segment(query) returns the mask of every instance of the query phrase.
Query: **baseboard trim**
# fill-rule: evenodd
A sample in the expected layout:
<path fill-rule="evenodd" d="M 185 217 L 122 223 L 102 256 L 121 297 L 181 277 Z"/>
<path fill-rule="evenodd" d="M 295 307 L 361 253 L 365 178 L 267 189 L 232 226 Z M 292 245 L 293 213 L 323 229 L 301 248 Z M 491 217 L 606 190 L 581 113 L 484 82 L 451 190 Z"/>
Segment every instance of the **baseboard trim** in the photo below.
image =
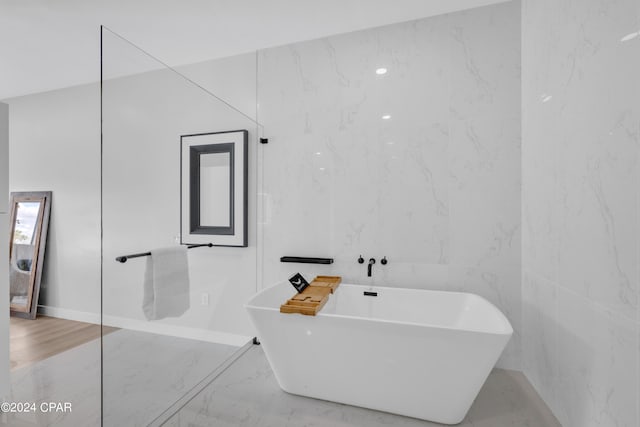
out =
<path fill-rule="evenodd" d="M 253 336 L 247 336 L 204 329 L 173 325 L 164 323 L 152 322 L 115 316 L 104 315 L 102 319 L 103 325 L 118 328 L 175 337 L 240 347 L 252 340 Z M 85 312 L 48 306 L 38 305 L 38 313 L 47 316 L 88 323 L 96 324 L 100 324 L 100 315 L 96 313 Z"/>
<path fill-rule="evenodd" d="M 85 312 L 61 308 L 43 305 L 38 305 L 38 314 L 58 318 L 69 320 L 94 324 L 100 324 L 100 317 L 99 313 Z"/>
<path fill-rule="evenodd" d="M 132 330 L 182 338 L 241 347 L 251 340 L 253 336 L 246 336 L 197 328 L 193 328 L 162 323 L 158 323 L 112 316 L 103 316 L 103 325 L 125 329 Z"/>

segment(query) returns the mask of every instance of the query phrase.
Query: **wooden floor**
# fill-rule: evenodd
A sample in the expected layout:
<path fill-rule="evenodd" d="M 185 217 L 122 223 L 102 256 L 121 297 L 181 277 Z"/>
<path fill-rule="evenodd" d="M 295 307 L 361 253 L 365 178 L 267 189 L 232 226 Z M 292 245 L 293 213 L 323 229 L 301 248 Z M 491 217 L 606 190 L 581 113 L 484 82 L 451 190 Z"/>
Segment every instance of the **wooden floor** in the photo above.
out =
<path fill-rule="evenodd" d="M 100 325 L 80 322 L 44 316 L 39 316 L 34 320 L 28 320 L 14 317 L 10 317 L 10 362 L 12 371 L 29 365 L 45 359 L 100 337 L 101 331 Z M 104 327 L 104 334 L 117 330 L 116 328 Z"/>

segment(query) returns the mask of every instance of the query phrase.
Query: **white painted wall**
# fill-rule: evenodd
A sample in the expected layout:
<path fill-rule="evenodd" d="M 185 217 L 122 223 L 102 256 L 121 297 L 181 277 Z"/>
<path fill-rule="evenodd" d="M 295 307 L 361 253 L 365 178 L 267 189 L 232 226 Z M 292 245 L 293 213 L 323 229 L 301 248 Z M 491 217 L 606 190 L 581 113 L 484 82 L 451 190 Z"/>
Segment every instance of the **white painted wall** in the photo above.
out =
<path fill-rule="evenodd" d="M 85 313 L 100 313 L 100 251 L 99 120 L 99 92 L 96 85 L 89 85 L 8 100 L 12 113 L 10 119 L 10 191 L 53 191 L 52 206 L 39 304 Z"/>
<path fill-rule="evenodd" d="M 145 329 L 152 325 L 160 332 L 196 329 L 201 336 L 237 344 L 241 344 L 224 333 L 249 337 L 255 335 L 242 305 L 256 292 L 257 236 L 256 223 L 257 147 L 256 126 L 254 122 L 170 70 L 145 73 L 130 77 L 107 80 L 103 85 L 104 221 L 104 294 L 103 305 L 106 322 L 128 327 Z M 249 133 L 249 227 L 247 248 L 202 248 L 189 250 L 191 308 L 182 316 L 148 323 L 144 318 L 141 306 L 144 274 L 146 259 L 133 259 L 124 264 L 114 262 L 117 256 L 176 244 L 180 231 L 180 135 L 246 129 Z M 250 115 L 255 115 L 256 90 L 255 53 L 181 68 L 180 71 Z M 118 71 L 122 63 L 148 67 L 153 61 L 118 38 L 105 33 L 103 58 L 107 78 Z M 202 294 L 208 294 L 209 305 L 202 305 Z"/>
<path fill-rule="evenodd" d="M 8 150 L 9 142 L 8 138 L 9 126 L 9 108 L 7 104 L 0 103 L 0 213 L 9 213 L 9 148 Z"/>
<path fill-rule="evenodd" d="M 485 296 L 503 310 L 514 327 L 514 335 L 500 362 L 500 367 L 520 368 L 520 49 L 519 2 L 509 3 L 260 51 L 258 75 L 259 118 L 271 143 L 264 148 L 264 285 L 284 280 L 297 270 L 311 278 L 316 274 L 340 274 L 345 281 L 415 288 L 461 290 Z M 336 262 L 329 267 L 279 263 L 282 255 L 333 257 Z M 372 280 L 366 277 L 366 266 L 355 262 L 359 255 L 377 258 Z M 374 73 L 379 66 L 389 69 L 385 76 Z M 385 255 L 390 261 L 385 267 L 378 261 Z"/>
<path fill-rule="evenodd" d="M 8 270 L 9 264 L 8 244 L 9 240 L 8 231 L 8 180 L 9 130 L 9 109 L 7 104 L 0 103 L 0 314 L 0 401 L 9 394 L 9 372 L 10 368 L 9 353 L 9 274 Z"/>
<path fill-rule="evenodd" d="M 256 130 L 248 119 L 171 72 L 161 72 L 120 80 L 115 87 L 105 85 L 105 269 L 104 322 L 121 327 L 199 338 L 235 342 L 233 336 L 217 335 L 212 331 L 251 335 L 253 331 L 241 305 L 255 292 L 256 230 L 250 230 L 250 249 L 216 248 L 190 251 L 192 308 L 184 318 L 152 323 L 143 320 L 141 307 L 144 261 L 131 261 L 125 265 L 110 261 L 119 255 L 173 244 L 179 232 L 179 134 L 245 128 L 254 135 Z M 76 320 L 99 322 L 100 298 L 100 86 L 93 84 L 6 100 L 12 107 L 11 128 L 11 187 L 12 191 L 53 190 L 51 222 L 40 301 L 42 313 Z M 246 112 L 255 115 L 255 54 L 184 66 L 181 70 Z M 116 68 L 119 61 L 150 61 L 114 39 L 105 39 L 106 59 Z M 250 192 L 255 195 L 257 174 L 250 177 Z M 209 306 L 201 306 L 202 293 L 209 293 Z M 255 203 L 251 203 L 250 224 L 255 224 Z M 255 171 L 256 154 L 250 152 L 250 166 Z"/>
<path fill-rule="evenodd" d="M 640 64 L 640 38 L 636 37 L 640 28 L 640 3 L 636 0 L 606 1 L 524 0 L 522 13 L 523 33 L 523 310 L 523 365 L 525 374 L 565 427 L 618 426 L 636 426 L 640 425 L 640 233 Z"/>

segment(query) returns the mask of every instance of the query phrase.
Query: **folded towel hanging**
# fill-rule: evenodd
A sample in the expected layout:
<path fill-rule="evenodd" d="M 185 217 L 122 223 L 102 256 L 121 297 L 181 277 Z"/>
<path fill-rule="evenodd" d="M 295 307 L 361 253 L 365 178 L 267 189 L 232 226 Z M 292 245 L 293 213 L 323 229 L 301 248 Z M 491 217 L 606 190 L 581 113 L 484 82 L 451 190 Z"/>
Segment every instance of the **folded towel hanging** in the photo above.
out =
<path fill-rule="evenodd" d="M 176 246 L 151 250 L 151 256 L 147 258 L 146 270 L 144 280 L 143 311 L 147 320 L 157 320 L 168 317 L 179 317 L 189 309 L 190 303 L 190 296 L 187 251 L 187 246 Z"/>

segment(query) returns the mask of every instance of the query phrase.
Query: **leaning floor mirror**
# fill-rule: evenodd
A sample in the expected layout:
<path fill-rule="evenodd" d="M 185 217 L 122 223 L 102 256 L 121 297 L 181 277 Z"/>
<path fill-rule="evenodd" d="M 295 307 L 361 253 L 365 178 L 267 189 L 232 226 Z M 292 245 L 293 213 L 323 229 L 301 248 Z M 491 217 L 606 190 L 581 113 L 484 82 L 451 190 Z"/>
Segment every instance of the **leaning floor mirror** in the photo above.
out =
<path fill-rule="evenodd" d="M 51 205 L 52 192 L 12 192 L 11 198 L 10 246 L 10 311 L 12 316 L 35 319 L 37 311 L 39 294 L 43 267 Z"/>

